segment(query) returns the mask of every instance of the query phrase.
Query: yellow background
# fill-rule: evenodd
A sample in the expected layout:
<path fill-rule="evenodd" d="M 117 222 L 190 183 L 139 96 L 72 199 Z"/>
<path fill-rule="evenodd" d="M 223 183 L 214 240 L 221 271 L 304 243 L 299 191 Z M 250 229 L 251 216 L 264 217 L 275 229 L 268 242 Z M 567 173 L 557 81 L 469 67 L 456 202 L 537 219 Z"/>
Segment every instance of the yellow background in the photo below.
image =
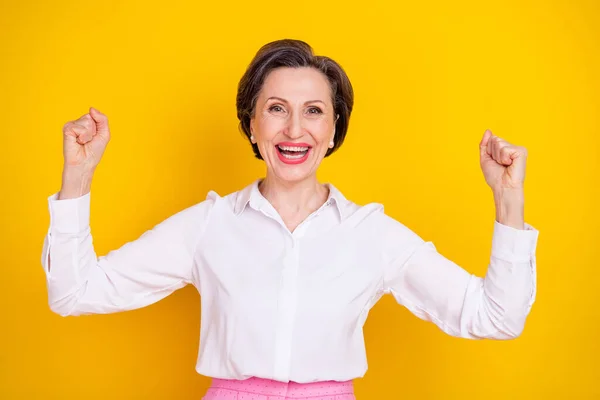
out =
<path fill-rule="evenodd" d="M 199 295 L 190 286 L 145 309 L 110 315 L 62 318 L 49 311 L 40 259 L 42 242 L 48 226 L 47 196 L 59 190 L 62 165 L 62 125 L 94 106 L 109 115 L 113 136 L 92 185 L 92 227 L 97 254 L 106 254 L 179 210 L 202 200 L 211 188 L 222 195 L 237 190 L 263 174 L 263 163 L 255 160 L 237 128 L 235 101 L 237 83 L 257 49 L 268 41 L 287 37 L 301 39 L 343 64 L 355 88 L 356 101 L 346 144 L 321 166 L 320 179 L 332 182 L 357 203 L 384 202 L 387 212 L 436 245 L 440 252 L 473 273 L 484 274 L 489 258 L 494 212 L 493 199 L 479 168 L 478 144 L 485 129 L 529 150 L 526 189 L 526 220 L 540 230 L 538 249 L 538 296 L 522 337 L 512 342 L 470 341 L 448 337 L 431 324 L 420 321 L 386 295 L 372 311 L 365 328 L 369 365 L 367 376 L 356 381 L 357 399 L 497 399 L 598 398 L 600 315 L 598 308 L 599 215 L 600 5 L 597 1 L 385 2 L 373 0 L 351 4 L 346 1 L 276 2 L 25 1 L 0 3 L 0 176 L 2 180 L 0 312 L 0 399 L 201 399 L 210 381 L 194 372 L 199 336 Z"/>

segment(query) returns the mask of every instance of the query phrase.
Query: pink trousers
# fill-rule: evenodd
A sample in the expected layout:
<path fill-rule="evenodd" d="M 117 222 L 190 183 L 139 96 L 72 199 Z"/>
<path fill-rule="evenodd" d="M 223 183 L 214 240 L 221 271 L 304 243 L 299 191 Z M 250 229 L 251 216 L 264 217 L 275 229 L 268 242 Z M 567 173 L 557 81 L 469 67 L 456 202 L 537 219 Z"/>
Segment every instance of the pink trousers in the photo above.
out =
<path fill-rule="evenodd" d="M 283 382 L 267 379 L 253 377 L 245 380 L 234 380 L 213 378 L 212 383 L 202 400 L 276 400 L 299 399 L 322 400 L 356 400 L 354 395 L 353 384 L 352 380 L 343 382 L 335 381 L 326 381 L 310 383 Z"/>

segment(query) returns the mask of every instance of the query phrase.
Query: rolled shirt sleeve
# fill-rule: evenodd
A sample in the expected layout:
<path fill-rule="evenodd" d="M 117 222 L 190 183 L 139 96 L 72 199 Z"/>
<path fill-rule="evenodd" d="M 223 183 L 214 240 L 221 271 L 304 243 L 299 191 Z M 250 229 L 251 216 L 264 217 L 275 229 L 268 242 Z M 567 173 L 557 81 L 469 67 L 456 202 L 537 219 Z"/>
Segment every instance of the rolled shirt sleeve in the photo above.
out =
<path fill-rule="evenodd" d="M 174 291 L 194 281 L 194 250 L 208 218 L 214 198 L 210 193 L 206 200 L 185 209 L 159 223 L 151 229 L 146 231 L 137 239 L 99 257 L 95 253 L 90 226 L 90 206 L 91 192 L 77 198 L 57 200 L 58 192 L 47 198 L 50 217 L 50 225 L 44 240 L 42 252 L 42 264 L 46 277 L 49 307 L 62 316 L 125 311 L 145 306 L 164 298 Z"/>
<path fill-rule="evenodd" d="M 449 335 L 473 339 L 511 339 L 520 335 L 535 298 L 536 290 L 536 248 L 539 231 L 525 222 L 525 230 L 516 229 L 494 221 L 491 254 L 485 277 L 475 276 L 439 253 L 432 242 L 424 240 L 401 224 L 389 222 L 386 230 L 388 247 L 387 261 L 384 271 L 384 292 L 392 294 L 398 303 L 406 307 L 419 318 L 432 322 Z M 396 247 L 391 247 L 395 237 Z"/>

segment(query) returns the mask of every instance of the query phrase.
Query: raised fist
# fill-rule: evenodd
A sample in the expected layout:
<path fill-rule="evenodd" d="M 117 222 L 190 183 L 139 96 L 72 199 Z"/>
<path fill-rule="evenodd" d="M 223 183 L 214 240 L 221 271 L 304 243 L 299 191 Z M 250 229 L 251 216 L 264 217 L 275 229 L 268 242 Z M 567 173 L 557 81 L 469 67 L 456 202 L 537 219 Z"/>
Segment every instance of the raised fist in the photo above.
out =
<path fill-rule="evenodd" d="M 94 171 L 102 156 L 110 139 L 110 133 L 107 117 L 95 108 L 91 107 L 89 112 L 78 119 L 66 123 L 63 128 L 63 151 L 65 168 L 74 169 L 89 172 Z"/>

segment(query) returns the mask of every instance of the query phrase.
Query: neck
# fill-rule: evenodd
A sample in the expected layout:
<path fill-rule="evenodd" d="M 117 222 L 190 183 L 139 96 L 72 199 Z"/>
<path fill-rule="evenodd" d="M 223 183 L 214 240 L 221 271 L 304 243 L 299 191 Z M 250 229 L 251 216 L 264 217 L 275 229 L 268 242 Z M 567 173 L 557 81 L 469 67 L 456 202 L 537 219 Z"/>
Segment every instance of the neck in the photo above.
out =
<path fill-rule="evenodd" d="M 274 176 L 267 174 L 266 178 L 259 184 L 259 189 L 262 194 L 280 214 L 284 215 L 288 214 L 305 213 L 310 213 L 318 209 L 327 199 L 329 190 L 323 185 L 319 183 L 315 175 L 301 181 L 292 182 L 284 181 Z"/>

